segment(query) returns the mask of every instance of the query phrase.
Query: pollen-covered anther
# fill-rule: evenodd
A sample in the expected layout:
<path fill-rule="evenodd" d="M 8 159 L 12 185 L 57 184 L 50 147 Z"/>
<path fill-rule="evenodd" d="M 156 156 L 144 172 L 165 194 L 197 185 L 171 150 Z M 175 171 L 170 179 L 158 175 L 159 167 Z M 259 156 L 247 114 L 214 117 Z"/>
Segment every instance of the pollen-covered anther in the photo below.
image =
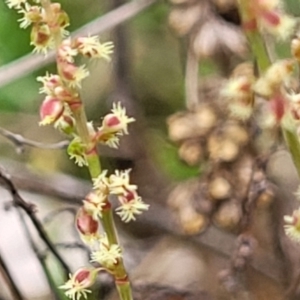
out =
<path fill-rule="evenodd" d="M 40 125 L 45 125 L 52 124 L 58 120 L 60 118 L 64 111 L 64 105 L 59 99 L 51 97 L 52 96 L 47 96 L 43 102 L 40 108 L 40 116 L 41 120 Z"/>

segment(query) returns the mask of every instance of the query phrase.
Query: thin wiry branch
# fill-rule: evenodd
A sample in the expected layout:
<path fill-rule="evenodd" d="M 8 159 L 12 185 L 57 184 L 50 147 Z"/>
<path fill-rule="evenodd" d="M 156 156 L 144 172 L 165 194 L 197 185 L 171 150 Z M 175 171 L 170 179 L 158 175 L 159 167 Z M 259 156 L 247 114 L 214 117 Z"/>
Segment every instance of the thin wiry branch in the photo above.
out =
<path fill-rule="evenodd" d="M 70 269 L 56 249 L 51 241 L 48 236 L 41 222 L 36 216 L 36 209 L 34 205 L 25 201 L 20 195 L 17 189 L 14 184 L 11 180 L 9 175 L 4 172 L 3 168 L 0 168 L 0 184 L 9 191 L 12 197 L 14 205 L 23 209 L 24 211 L 30 219 L 38 233 L 41 238 L 59 262 L 64 270 L 65 275 L 66 279 L 70 273 Z"/>
<path fill-rule="evenodd" d="M 22 295 L 16 284 L 13 279 L 13 278 L 10 273 L 3 258 L 2 257 L 0 253 L 0 273 L 6 282 L 9 289 L 14 300 L 23 300 L 25 299 Z"/>
<path fill-rule="evenodd" d="M 46 144 L 38 142 L 28 139 L 24 138 L 22 135 L 13 133 L 5 129 L 0 127 L 0 135 L 1 135 L 9 140 L 15 145 L 18 152 L 23 152 L 24 148 L 24 146 L 28 146 L 36 148 L 45 149 L 53 149 L 51 150 L 58 149 L 65 149 L 69 145 L 69 141 L 66 140 L 51 144 Z"/>
<path fill-rule="evenodd" d="M 140 0 L 136 1 L 132 1 L 119 7 L 116 9 L 93 21 L 82 27 L 73 33 L 73 36 L 93 35 L 97 35 L 115 27 L 120 24 L 128 20 L 136 15 L 157 1 L 158 0 Z M 53 51 L 48 53 L 47 58 L 42 55 L 34 54 L 29 54 L 4 66 L 0 68 L 0 88 L 8 84 L 13 81 L 22 77 L 45 66 L 54 61 L 55 55 Z"/>
<path fill-rule="evenodd" d="M 53 293 L 55 300 L 59 300 L 60 299 L 57 293 L 56 294 L 57 287 L 53 286 L 53 281 L 51 280 L 47 265 L 45 259 L 46 259 L 46 255 L 40 251 L 38 249 L 31 235 L 27 224 L 25 220 L 24 215 L 20 208 L 19 207 L 17 208 L 19 216 L 23 226 L 23 231 L 24 229 L 27 238 L 33 251 L 35 254 L 43 270 L 50 288 Z"/>

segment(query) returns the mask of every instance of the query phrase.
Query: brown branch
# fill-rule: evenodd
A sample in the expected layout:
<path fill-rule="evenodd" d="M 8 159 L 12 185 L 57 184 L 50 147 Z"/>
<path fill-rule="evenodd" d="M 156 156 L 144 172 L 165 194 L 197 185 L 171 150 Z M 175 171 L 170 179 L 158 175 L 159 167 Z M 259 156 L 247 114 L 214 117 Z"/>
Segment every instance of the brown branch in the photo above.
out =
<path fill-rule="evenodd" d="M 158 0 L 139 0 L 137 1 L 132 1 L 121 6 L 105 15 L 100 17 L 77 30 L 72 34 L 73 36 L 92 35 L 98 35 L 130 19 L 157 1 Z M 29 54 L 0 68 L 0 88 L 22 77 L 47 65 L 55 60 L 55 56 L 53 51 L 50 51 L 46 57 L 36 54 Z"/>
<path fill-rule="evenodd" d="M 13 203 L 14 205 L 23 209 L 32 222 L 38 233 L 41 238 L 48 247 L 52 253 L 57 259 L 61 265 L 64 271 L 66 279 L 68 276 L 71 273 L 69 268 L 52 243 L 47 234 L 42 224 L 36 216 L 35 205 L 27 202 L 21 197 L 17 189 L 14 184 L 11 180 L 9 175 L 6 174 L 2 168 L 0 168 L 0 184 L 7 189 L 10 193 L 13 199 Z"/>
<path fill-rule="evenodd" d="M 0 253 L 0 272 L 3 276 L 3 277 L 7 284 L 12 296 L 14 300 L 23 300 L 25 299 L 22 295 L 16 284 L 13 279 L 7 267 L 5 262 Z"/>
<path fill-rule="evenodd" d="M 64 149 L 69 145 L 69 141 L 66 140 L 51 144 L 46 144 L 38 142 L 28 139 L 24 138 L 22 135 L 13 133 L 5 129 L 0 127 L 0 135 L 1 135 L 11 141 L 16 147 L 19 152 L 23 152 L 24 148 L 24 146 L 28 146 L 36 148 L 45 149 L 51 149 L 55 150 Z"/>
<path fill-rule="evenodd" d="M 47 271 L 48 269 L 45 259 L 46 259 L 46 255 L 40 252 L 37 247 L 31 235 L 27 224 L 25 220 L 24 215 L 20 208 L 19 207 L 17 208 L 19 216 L 23 226 L 23 229 L 25 233 L 31 247 L 31 248 L 35 254 L 37 259 L 39 262 L 41 266 L 44 271 L 44 273 L 52 293 L 53 290 L 53 295 L 55 298 L 55 300 L 60 300 L 59 296 L 57 293 L 57 287 L 54 286 L 53 283 L 49 277 L 49 275 Z"/>

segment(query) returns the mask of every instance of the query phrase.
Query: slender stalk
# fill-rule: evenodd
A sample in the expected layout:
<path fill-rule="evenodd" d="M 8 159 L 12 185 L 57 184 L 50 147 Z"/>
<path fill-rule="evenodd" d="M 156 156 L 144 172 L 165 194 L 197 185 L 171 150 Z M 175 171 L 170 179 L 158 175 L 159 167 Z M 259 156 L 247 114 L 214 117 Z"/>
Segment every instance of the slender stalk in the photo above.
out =
<path fill-rule="evenodd" d="M 0 273 L 3 277 L 7 284 L 10 290 L 11 294 L 15 300 L 23 300 L 25 299 L 22 295 L 18 287 L 12 277 L 6 265 L 6 264 L 1 255 L 0 256 Z"/>
<path fill-rule="evenodd" d="M 95 143 L 92 139 L 89 132 L 87 119 L 83 104 L 81 101 L 74 107 L 70 105 L 75 121 L 75 125 L 77 133 L 85 147 L 85 155 L 88 165 L 88 169 L 92 180 L 97 178 L 101 173 L 101 165 L 99 155 Z M 131 290 L 126 271 L 122 259 L 119 259 L 114 271 L 114 275 L 117 288 L 121 300 L 133 300 Z M 109 244 L 118 244 L 118 240 L 110 204 L 107 198 L 106 210 L 103 213 L 103 217 L 100 219 L 103 229 L 107 235 Z M 48 18 L 52 18 L 49 8 L 52 0 L 42 0 L 41 3 L 45 10 Z M 58 50 L 62 42 L 62 38 L 59 32 L 53 32 L 56 50 Z M 58 61 L 57 66 L 58 74 L 61 75 L 61 71 Z M 119 283 L 119 282 L 123 282 L 121 288 Z"/>
<path fill-rule="evenodd" d="M 97 178 L 101 173 L 101 169 L 99 157 L 95 149 L 91 153 L 89 147 L 92 143 L 88 130 L 87 125 L 87 120 L 85 112 L 82 105 L 81 107 L 73 111 L 73 113 L 76 123 L 76 127 L 78 134 L 82 141 L 86 144 L 87 150 L 86 158 L 88 162 L 88 168 L 92 179 Z M 122 260 L 120 259 L 116 268 L 115 278 L 116 280 L 116 286 L 119 293 L 120 299 L 125 300 L 133 300 L 130 286 L 130 284 L 127 280 L 126 283 L 119 284 L 118 281 L 128 277 Z M 102 226 L 104 230 L 107 235 L 108 240 L 110 244 L 118 244 L 118 240 L 111 209 L 109 203 L 107 203 L 107 209 L 104 210 L 102 218 L 100 219 Z"/>
<path fill-rule="evenodd" d="M 131 294 L 131 290 L 129 282 L 128 282 L 121 284 L 117 284 L 117 289 L 119 294 L 121 298 L 121 299 L 126 300 L 131 300 L 133 299 Z"/>
<path fill-rule="evenodd" d="M 271 65 L 271 61 L 268 54 L 265 44 L 264 40 L 257 28 L 255 16 L 251 14 L 251 8 L 250 10 L 251 1 L 247 0 L 238 0 L 239 11 L 242 20 L 242 24 L 252 52 L 257 62 L 259 69 L 260 73 L 265 72 L 267 68 Z"/>
<path fill-rule="evenodd" d="M 253 54 L 256 60 L 258 67 L 259 71 L 259 75 L 265 72 L 271 65 L 271 60 L 268 53 L 263 37 L 259 31 L 257 27 L 255 16 L 251 12 L 251 1 L 247 0 L 238 0 L 238 4 L 243 26 L 249 43 Z M 284 126 L 284 123 L 281 127 L 282 129 L 286 144 L 289 149 L 296 168 L 300 178 L 300 145 L 299 138 L 295 130 L 289 127 Z"/>

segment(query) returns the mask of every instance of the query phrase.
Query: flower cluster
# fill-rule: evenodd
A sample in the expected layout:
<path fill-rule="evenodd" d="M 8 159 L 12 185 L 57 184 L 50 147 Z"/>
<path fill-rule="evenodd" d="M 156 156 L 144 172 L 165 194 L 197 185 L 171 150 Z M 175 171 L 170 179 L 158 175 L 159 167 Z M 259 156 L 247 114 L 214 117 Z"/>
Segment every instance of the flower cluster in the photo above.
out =
<path fill-rule="evenodd" d="M 40 1 L 32 1 L 32 5 L 28 0 L 7 0 L 6 2 L 9 8 L 13 8 L 17 10 L 18 13 L 23 16 L 19 19 L 21 29 L 31 26 L 31 44 L 35 47 L 34 51 L 39 52 L 46 53 L 50 49 L 54 47 L 55 43 L 55 38 L 63 38 L 68 35 L 68 33 L 65 28 L 69 26 L 69 18 L 65 11 L 63 11 L 59 3 L 50 3 L 46 9 L 40 5 Z"/>
<path fill-rule="evenodd" d="M 88 288 L 92 286 L 95 282 L 98 271 L 97 269 L 83 267 L 83 268 L 78 269 L 73 275 L 70 275 L 70 279 L 63 285 L 59 287 L 62 289 L 66 290 L 66 296 L 72 299 L 73 300 L 79 300 L 82 296 L 86 299 L 88 294 L 92 292 L 88 289 Z"/>
<path fill-rule="evenodd" d="M 113 148 L 117 148 L 119 144 L 119 137 L 125 134 L 128 134 L 128 127 L 127 129 L 129 123 L 134 122 L 134 118 L 128 117 L 126 114 L 126 110 L 119 104 L 121 103 L 116 104 L 114 103 L 111 113 L 107 114 L 104 118 L 102 122 L 102 126 L 98 128 L 97 135 L 96 133 L 96 138 L 99 142 L 107 145 Z"/>
<path fill-rule="evenodd" d="M 252 30 L 256 30 L 257 27 L 279 38 L 284 39 L 291 35 L 296 25 L 296 20 L 292 17 L 285 13 L 282 9 L 283 4 L 281 0 L 253 0 L 249 2 L 249 10 L 250 18 L 249 23 L 245 24 L 245 29 Z"/>
<path fill-rule="evenodd" d="M 130 178 L 129 176 L 130 170 L 120 171 L 116 170 L 114 174 L 107 176 L 107 172 L 105 171 L 97 178 L 94 181 L 94 189 L 99 196 L 98 197 L 102 198 L 108 197 L 109 194 L 116 195 L 120 205 L 116 210 L 117 213 L 121 218 L 124 222 L 128 222 L 137 218 L 135 216 L 140 214 L 144 211 L 149 209 L 149 205 L 145 204 L 140 197 L 137 192 L 137 186 L 130 183 Z M 101 206 L 99 212 L 99 205 L 97 201 L 93 207 L 89 205 L 90 210 L 94 214 L 98 214 L 101 218 L 101 210 L 104 205 Z"/>

